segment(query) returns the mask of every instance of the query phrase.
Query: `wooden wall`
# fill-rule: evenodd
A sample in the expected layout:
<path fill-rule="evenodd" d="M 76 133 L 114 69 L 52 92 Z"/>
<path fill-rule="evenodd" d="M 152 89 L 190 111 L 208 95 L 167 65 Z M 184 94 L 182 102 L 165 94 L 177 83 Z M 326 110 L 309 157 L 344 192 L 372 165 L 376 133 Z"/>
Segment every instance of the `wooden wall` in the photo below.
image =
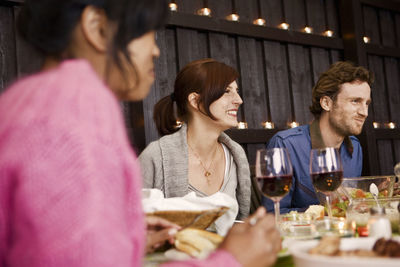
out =
<path fill-rule="evenodd" d="M 399 84 L 400 68 L 400 7 L 398 1 L 360 0 L 240 0 L 177 0 L 178 12 L 172 12 L 167 27 L 157 33 L 157 42 L 162 53 L 156 64 L 156 80 L 152 91 L 144 101 L 137 103 L 122 103 L 129 133 L 132 138 L 132 142 L 139 152 L 150 142 L 157 139 L 158 135 L 152 119 L 153 106 L 160 98 L 172 92 L 174 79 L 178 70 L 190 61 L 205 57 L 212 57 L 236 68 L 241 75 L 239 85 L 244 103 L 240 111 L 239 120 L 248 122 L 248 130 L 230 130 L 229 134 L 243 145 L 248 153 L 250 164 L 254 164 L 255 150 L 260 147 L 278 130 L 287 128 L 288 123 L 295 121 L 303 125 L 313 120 L 308 108 L 311 102 L 311 89 L 321 72 L 325 71 L 330 64 L 338 60 L 352 60 L 371 69 L 376 74 L 376 82 L 373 88 L 373 103 L 370 109 L 370 115 L 360 138 L 365 154 L 364 175 L 393 173 L 393 165 L 400 160 L 400 129 L 372 128 L 372 122 L 386 123 L 393 122 L 400 126 L 400 92 Z M 0 2 L 0 91 L 9 82 L 24 73 L 37 69 L 41 62 L 14 33 L 15 18 L 20 0 Z M 195 16 L 195 12 L 207 3 L 212 12 L 212 17 Z M 230 22 L 224 18 L 234 10 L 240 15 L 240 22 Z M 275 123 L 276 130 L 262 129 L 261 123 L 268 120 Z M 266 27 L 253 25 L 252 21 L 260 16 L 266 20 Z M 282 22 L 290 23 L 290 30 L 286 31 L 276 28 Z M 306 25 L 312 26 L 314 34 L 308 34 L 301 32 Z M 324 37 L 323 32 L 328 29 L 334 32 L 334 37 Z M 363 36 L 371 37 L 369 45 L 363 42 Z"/>

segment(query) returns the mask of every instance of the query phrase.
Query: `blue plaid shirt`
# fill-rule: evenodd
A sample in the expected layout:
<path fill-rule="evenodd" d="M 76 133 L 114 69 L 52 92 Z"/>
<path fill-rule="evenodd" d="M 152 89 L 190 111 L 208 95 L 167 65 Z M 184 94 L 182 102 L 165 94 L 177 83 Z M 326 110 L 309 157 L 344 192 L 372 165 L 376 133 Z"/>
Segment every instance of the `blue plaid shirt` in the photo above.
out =
<path fill-rule="evenodd" d="M 267 148 L 283 147 L 288 149 L 293 168 L 293 175 L 292 186 L 289 192 L 280 202 L 280 213 L 286 213 L 292 210 L 303 211 L 311 205 L 320 204 L 311 180 L 309 171 L 310 153 L 312 148 L 320 148 L 325 147 L 320 132 L 318 120 L 314 120 L 311 125 L 304 125 L 279 132 L 272 137 L 267 146 Z M 362 150 L 358 139 L 353 136 L 345 138 L 340 148 L 340 153 L 343 166 L 343 173 L 344 177 L 357 177 L 361 175 L 362 167 Z M 274 210 L 273 202 L 269 199 L 263 196 L 262 203 L 270 213 Z"/>

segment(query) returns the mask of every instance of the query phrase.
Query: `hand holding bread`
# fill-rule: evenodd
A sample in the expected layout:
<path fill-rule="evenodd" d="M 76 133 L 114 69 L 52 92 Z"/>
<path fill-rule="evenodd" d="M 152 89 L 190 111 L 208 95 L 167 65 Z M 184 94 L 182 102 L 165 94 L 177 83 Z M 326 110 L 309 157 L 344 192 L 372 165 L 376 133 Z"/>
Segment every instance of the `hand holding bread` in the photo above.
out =
<path fill-rule="evenodd" d="M 271 266 L 276 261 L 277 255 L 281 247 L 281 242 L 280 235 L 275 225 L 275 220 L 273 215 L 266 213 L 264 208 L 259 208 L 252 216 L 245 220 L 245 223 L 234 225 L 219 248 L 224 249 L 232 254 L 242 266 L 250 266 L 255 267 L 260 266 Z"/>

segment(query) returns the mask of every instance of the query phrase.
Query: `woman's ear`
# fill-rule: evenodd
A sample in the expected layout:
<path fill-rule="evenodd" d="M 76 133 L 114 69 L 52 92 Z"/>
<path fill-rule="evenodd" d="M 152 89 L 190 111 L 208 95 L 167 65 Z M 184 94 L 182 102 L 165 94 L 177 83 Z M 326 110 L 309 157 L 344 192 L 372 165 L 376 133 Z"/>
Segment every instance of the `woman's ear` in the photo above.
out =
<path fill-rule="evenodd" d="M 323 110 L 329 112 L 331 110 L 333 102 L 331 98 L 328 96 L 322 96 L 320 99 L 320 104 Z"/>
<path fill-rule="evenodd" d="M 101 52 L 105 52 L 107 48 L 107 41 L 108 43 L 107 35 L 108 27 L 107 18 L 105 14 L 104 10 L 88 5 L 83 11 L 81 17 L 81 25 L 83 34 L 89 44 L 93 46 L 97 51 Z"/>
<path fill-rule="evenodd" d="M 197 110 L 199 109 L 198 106 L 198 99 L 199 95 L 197 93 L 193 92 L 188 95 L 188 102 L 191 107 Z"/>

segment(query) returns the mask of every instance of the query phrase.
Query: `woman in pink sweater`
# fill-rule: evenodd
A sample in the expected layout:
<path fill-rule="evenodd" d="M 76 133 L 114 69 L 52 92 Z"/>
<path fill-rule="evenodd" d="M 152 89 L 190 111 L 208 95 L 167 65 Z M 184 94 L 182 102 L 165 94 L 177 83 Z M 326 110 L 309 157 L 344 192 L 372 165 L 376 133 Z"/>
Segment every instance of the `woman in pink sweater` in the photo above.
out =
<path fill-rule="evenodd" d="M 0 98 L 0 266 L 97 266 L 141 266 L 144 253 L 168 240 L 172 240 L 178 226 L 156 218 L 146 218 L 142 212 L 140 199 L 141 179 L 137 160 L 128 142 L 117 99 L 128 100 L 141 100 L 146 96 L 154 79 L 153 59 L 159 56 L 159 50 L 155 43 L 153 31 L 163 25 L 167 12 L 166 3 L 159 0 L 27 0 L 19 21 L 19 27 L 23 36 L 46 57 L 42 71 L 15 83 Z M 252 219 L 232 229 L 219 249 L 204 261 L 194 260 L 169 264 L 173 266 L 235 266 L 240 265 L 263 266 L 272 264 L 275 260 L 280 241 L 271 216 L 267 216 L 263 210 L 259 210 Z"/>

